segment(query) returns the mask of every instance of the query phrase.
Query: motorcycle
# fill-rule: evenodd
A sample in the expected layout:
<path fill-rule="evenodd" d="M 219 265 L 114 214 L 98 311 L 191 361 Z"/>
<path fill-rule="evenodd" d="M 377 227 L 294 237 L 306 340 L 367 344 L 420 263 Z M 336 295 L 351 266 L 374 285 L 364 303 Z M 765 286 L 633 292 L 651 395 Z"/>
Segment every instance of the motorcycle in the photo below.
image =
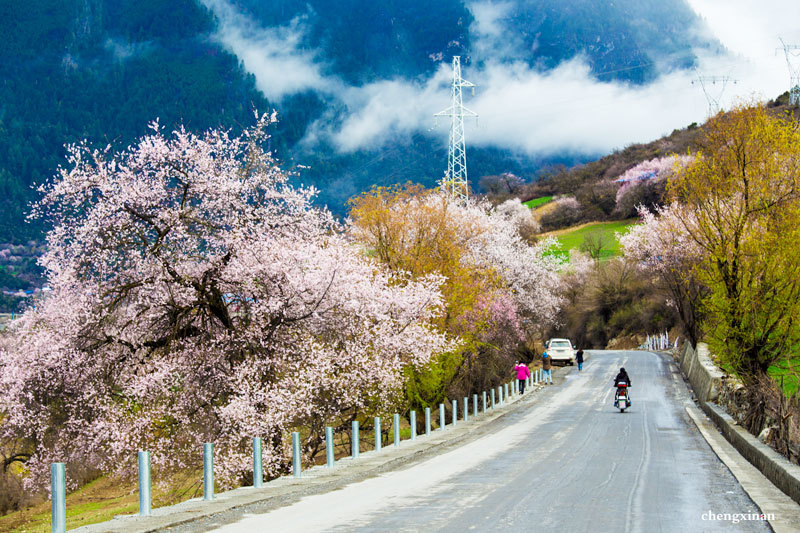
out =
<path fill-rule="evenodd" d="M 621 382 L 617 384 L 617 393 L 616 391 L 614 406 L 620 409 L 621 412 L 624 413 L 625 409 L 630 406 L 630 401 L 628 393 L 628 387 L 627 383 Z"/>

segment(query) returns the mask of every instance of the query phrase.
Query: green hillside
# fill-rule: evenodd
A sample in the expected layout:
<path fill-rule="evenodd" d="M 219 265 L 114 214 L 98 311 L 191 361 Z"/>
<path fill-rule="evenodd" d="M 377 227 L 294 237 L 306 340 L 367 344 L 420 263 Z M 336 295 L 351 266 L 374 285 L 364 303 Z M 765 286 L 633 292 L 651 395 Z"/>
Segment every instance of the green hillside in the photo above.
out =
<path fill-rule="evenodd" d="M 616 234 L 637 223 L 637 219 L 629 219 L 625 220 L 591 223 L 553 232 L 547 235 L 557 238 L 560 245 L 559 251 L 566 256 L 570 250 L 594 247 L 599 255 L 599 260 L 608 259 L 621 254 L 620 247 Z"/>
<path fill-rule="evenodd" d="M 536 208 L 546 204 L 552 201 L 553 197 L 551 196 L 542 196 L 544 197 L 539 197 L 522 203 L 531 209 L 535 209 Z"/>

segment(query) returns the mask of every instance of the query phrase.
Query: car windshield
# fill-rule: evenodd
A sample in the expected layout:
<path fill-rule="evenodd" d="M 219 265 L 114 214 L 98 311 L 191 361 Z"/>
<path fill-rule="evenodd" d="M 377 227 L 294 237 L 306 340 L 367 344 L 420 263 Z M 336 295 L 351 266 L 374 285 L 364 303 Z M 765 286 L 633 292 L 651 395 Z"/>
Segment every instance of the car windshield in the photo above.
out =
<path fill-rule="evenodd" d="M 552 348 L 571 348 L 571 345 L 569 341 L 551 341 L 550 346 Z"/>

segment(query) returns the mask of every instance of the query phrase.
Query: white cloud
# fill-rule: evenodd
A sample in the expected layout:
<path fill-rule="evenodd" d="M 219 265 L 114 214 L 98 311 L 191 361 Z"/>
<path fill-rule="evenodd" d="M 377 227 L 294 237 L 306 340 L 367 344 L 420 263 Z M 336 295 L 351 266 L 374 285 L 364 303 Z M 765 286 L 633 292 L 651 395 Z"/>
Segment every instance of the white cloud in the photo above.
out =
<path fill-rule="evenodd" d="M 470 54 L 477 59 L 486 59 L 490 58 L 499 59 L 512 56 L 516 43 L 513 34 L 504 30 L 503 19 L 508 16 L 514 6 L 513 1 L 480 0 L 468 3 L 468 8 L 472 14 L 474 20 L 470 27 L 470 32 L 473 36 L 473 49 Z"/>
<path fill-rule="evenodd" d="M 451 70 L 443 65 L 433 76 L 424 82 L 416 82 L 400 79 L 378 81 L 359 87 L 350 87 L 338 91 L 337 97 L 345 103 L 348 113 L 334 128 L 324 117 L 312 126 L 310 135 L 316 138 L 325 137 L 341 151 L 348 152 L 362 148 L 380 146 L 398 134 L 406 136 L 416 132 L 430 129 L 434 123 L 433 114 L 448 104 L 447 82 L 452 78 Z"/>
<path fill-rule="evenodd" d="M 580 57 L 544 73 L 521 62 L 509 62 L 511 38 L 504 34 L 503 21 L 514 4 L 510 1 L 479 0 L 468 4 L 476 21 L 471 26 L 474 58 L 482 59 L 481 68 L 466 68 L 463 76 L 478 85 L 474 99 L 465 94 L 465 104 L 480 114 L 477 124 L 471 121 L 466 126 L 467 144 L 512 149 L 536 156 L 567 152 L 599 154 L 636 142 L 645 142 L 707 117 L 707 103 L 700 87 L 691 83 L 698 74 L 731 76 L 740 82 L 726 86 L 722 105 L 727 108 L 738 98 L 771 98 L 788 89 L 789 76 L 783 55 L 776 54 L 779 36 L 800 43 L 800 30 L 795 26 L 800 17 L 800 1 L 764 0 L 756 4 L 748 0 L 688 0 L 692 8 L 706 21 L 705 30 L 725 46 L 730 53 L 716 56 L 699 49 L 698 71 L 673 71 L 644 86 L 596 80 Z M 226 0 L 203 0 L 221 20 L 217 38 L 243 61 L 247 69 L 255 74 L 258 86 L 269 98 L 278 99 L 291 93 L 311 89 L 323 92 L 345 111 L 342 118 L 323 117 L 311 125 L 303 143 L 310 146 L 324 138 L 343 152 L 383 146 L 396 136 L 423 132 L 446 140 L 446 125 L 434 129 L 433 113 L 448 106 L 449 64 L 445 64 L 427 80 L 386 79 L 361 86 L 348 86 L 338 78 L 322 74 L 320 54 L 301 49 L 302 25 L 300 20 L 279 28 L 262 28 L 235 11 Z M 708 88 L 719 93 L 721 84 Z"/>
<path fill-rule="evenodd" d="M 219 26 L 214 38 L 239 58 L 244 64 L 245 68 L 255 76 L 257 88 L 270 99 L 278 101 L 285 96 L 310 89 L 323 92 L 332 90 L 331 84 L 339 84 L 336 80 L 327 80 L 320 69 L 321 58 L 316 57 L 314 53 L 302 49 L 300 45 L 303 36 L 302 19 L 298 17 L 285 26 L 264 28 L 240 13 L 226 0 L 201 0 L 203 4 L 215 14 L 219 21 Z"/>
<path fill-rule="evenodd" d="M 789 73 L 783 52 L 778 50 L 781 38 L 788 42 L 800 43 L 800 2 L 784 0 L 763 0 L 756 2 L 749 0 L 687 0 L 691 7 L 703 20 L 710 33 L 722 43 L 730 53 L 727 57 L 709 58 L 704 59 L 703 70 L 712 75 L 727 75 L 739 80 L 727 99 L 728 106 L 735 97 L 746 97 L 753 94 L 763 98 L 771 98 L 789 89 Z"/>
<path fill-rule="evenodd" d="M 761 0 L 757 2 L 752 0 L 687 0 L 692 9 L 701 17 L 714 35 L 734 54 L 742 57 L 763 60 L 775 55 L 775 50 L 779 45 L 778 37 L 783 37 L 797 42 L 800 38 L 800 2 L 783 0 Z"/>
<path fill-rule="evenodd" d="M 131 58 L 148 52 L 155 47 L 153 41 L 133 42 L 129 42 L 123 39 L 114 39 L 108 38 L 104 44 L 104 48 L 118 61 L 125 61 Z"/>
<path fill-rule="evenodd" d="M 657 84 L 638 86 L 600 82 L 591 77 L 589 68 L 584 61 L 575 58 L 546 73 L 533 72 L 526 64 L 489 64 L 481 74 L 485 84 L 470 105 L 481 115 L 477 125 L 467 128 L 468 143 L 482 145 L 501 146 L 531 154 L 545 155 L 566 151 L 589 154 L 605 152 L 632 142 L 652 139 L 695 120 L 704 107 L 704 100 L 690 84 L 690 73 L 678 72 L 662 77 Z"/>

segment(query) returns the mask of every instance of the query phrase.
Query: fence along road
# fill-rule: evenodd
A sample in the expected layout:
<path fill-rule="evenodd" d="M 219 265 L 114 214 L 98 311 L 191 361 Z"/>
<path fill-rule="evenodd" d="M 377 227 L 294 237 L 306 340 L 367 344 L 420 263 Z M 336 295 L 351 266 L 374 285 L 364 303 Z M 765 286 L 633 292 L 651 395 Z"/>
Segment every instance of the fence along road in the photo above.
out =
<path fill-rule="evenodd" d="M 320 494 L 306 497 L 296 503 L 258 515 L 255 509 L 219 514 L 211 521 L 186 527 L 229 531 L 468 531 L 514 530 L 531 531 L 731 531 L 731 521 L 709 520 L 708 513 L 758 513 L 758 509 L 705 441 L 687 415 L 684 406 L 690 400 L 687 389 L 666 357 L 647 352 L 594 352 L 581 373 L 574 371 L 541 392 L 536 401 L 495 422 L 497 430 L 451 451 L 404 468 Z M 620 366 L 625 366 L 631 377 L 633 406 L 623 414 L 613 407 L 612 380 Z M 766 521 L 738 521 L 735 531 L 771 531 Z"/>

